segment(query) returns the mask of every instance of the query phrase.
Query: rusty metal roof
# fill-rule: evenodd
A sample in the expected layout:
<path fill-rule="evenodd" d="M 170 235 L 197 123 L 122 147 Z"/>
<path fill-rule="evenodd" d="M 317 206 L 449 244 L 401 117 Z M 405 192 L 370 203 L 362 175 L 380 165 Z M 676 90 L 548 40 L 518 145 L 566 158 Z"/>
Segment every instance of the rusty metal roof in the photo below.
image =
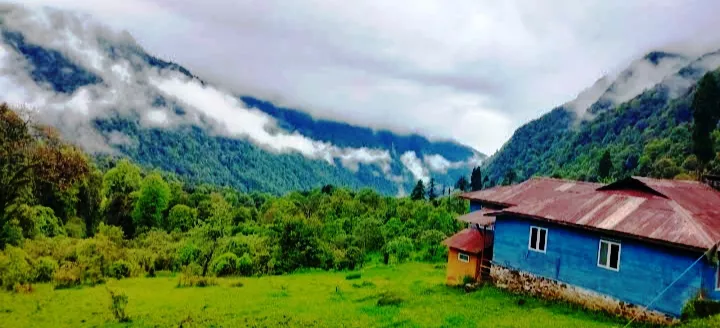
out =
<path fill-rule="evenodd" d="M 720 193 L 701 183 L 689 181 L 663 180 L 636 177 L 632 177 L 588 192 L 572 193 L 547 193 L 528 196 L 534 201 L 522 201 L 516 206 L 506 208 L 503 212 L 598 230 L 615 232 L 640 238 L 705 249 L 711 247 L 720 240 Z M 541 190 L 550 188 L 535 188 Z"/>
<path fill-rule="evenodd" d="M 488 216 L 488 214 L 492 214 L 498 212 L 497 210 L 485 209 L 480 210 L 474 211 L 464 215 L 458 217 L 457 219 L 466 222 L 470 223 L 477 224 L 484 226 L 490 225 L 495 223 L 495 215 Z"/>
<path fill-rule="evenodd" d="M 444 244 L 451 248 L 454 248 L 468 253 L 477 254 L 483 250 L 483 239 L 484 239 L 486 247 L 491 247 L 493 243 L 493 239 L 494 235 L 492 231 L 488 231 L 482 232 L 476 229 L 469 228 L 461 231 L 443 241 Z M 486 238 L 482 238 L 484 233 Z"/>
<path fill-rule="evenodd" d="M 602 184 L 538 177 L 534 177 L 522 183 L 509 186 L 502 186 L 463 194 L 459 196 L 469 200 L 474 200 L 493 203 L 505 206 L 511 206 L 541 201 L 564 194 L 582 194 L 594 192 L 598 188 L 603 186 Z"/>

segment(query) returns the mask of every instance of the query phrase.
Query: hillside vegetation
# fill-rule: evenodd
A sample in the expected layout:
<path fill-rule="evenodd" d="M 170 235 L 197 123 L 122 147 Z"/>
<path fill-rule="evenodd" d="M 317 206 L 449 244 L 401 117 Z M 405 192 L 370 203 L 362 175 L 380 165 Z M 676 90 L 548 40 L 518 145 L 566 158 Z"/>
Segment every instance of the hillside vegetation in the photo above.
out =
<path fill-rule="evenodd" d="M 381 253 L 386 263 L 402 262 L 412 259 L 433 261 L 445 259 L 447 250 L 440 244 L 443 239 L 459 230 L 463 225 L 454 218 L 467 210 L 467 202 L 454 196 L 428 200 L 422 194 L 415 199 L 387 197 L 369 189 L 353 191 L 328 185 L 318 189 L 292 192 L 280 197 L 261 193 L 243 193 L 231 188 L 206 185 L 189 185 L 163 172 L 146 171 L 126 160 L 100 163 L 106 169 L 102 171 L 79 150 L 55 137 L 51 128 L 34 124 L 7 106 L 0 106 L 0 146 L 3 152 L 0 209 L 0 285 L 8 290 L 22 291 L 39 282 L 51 282 L 58 288 L 99 284 L 107 279 L 151 275 L 162 270 L 182 273 L 191 281 L 207 281 L 214 276 L 277 274 L 291 272 L 302 268 L 351 269 L 362 267 L 367 253 Z"/>
<path fill-rule="evenodd" d="M 692 137 L 694 125 L 692 104 L 695 94 L 695 87 L 674 98 L 669 86 L 659 83 L 631 100 L 616 106 L 604 107 L 598 104 L 588 109 L 588 117 L 581 118 L 569 108 L 559 107 L 519 128 L 501 150 L 490 158 L 485 168 L 491 184 L 502 183 L 509 174 L 518 182 L 533 176 L 552 176 L 580 180 L 595 181 L 620 178 L 631 175 L 635 175 L 669 179 L 689 179 L 694 177 L 698 168 L 698 160 L 693 151 Z M 598 171 L 598 163 L 607 152 L 610 156 L 610 173 L 603 177 Z M 706 167 L 709 173 L 716 174 L 720 172 L 720 160 L 714 155 Z M 715 146 L 713 153 L 720 151 L 720 131 L 715 125 L 711 134 Z M 716 106 L 716 117 L 720 112 L 720 106 Z"/>

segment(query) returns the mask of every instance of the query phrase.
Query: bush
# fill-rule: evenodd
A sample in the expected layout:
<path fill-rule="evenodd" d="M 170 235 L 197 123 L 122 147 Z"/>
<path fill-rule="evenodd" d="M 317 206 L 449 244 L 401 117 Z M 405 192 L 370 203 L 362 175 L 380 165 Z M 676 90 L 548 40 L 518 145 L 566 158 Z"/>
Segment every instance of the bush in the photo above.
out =
<path fill-rule="evenodd" d="M 394 293 L 390 292 L 387 292 L 382 294 L 380 298 L 377 302 L 377 306 L 395 306 L 400 304 L 404 302 L 405 301 L 401 297 Z"/>
<path fill-rule="evenodd" d="M 192 243 L 187 243 L 178 250 L 178 260 L 181 265 L 188 265 L 192 263 L 196 263 L 202 252 L 202 251 L 199 247 Z"/>
<path fill-rule="evenodd" d="M 130 277 L 131 273 L 131 264 L 126 261 L 122 260 L 114 261 L 110 266 L 108 270 L 108 276 L 116 279 L 120 279 Z"/>
<path fill-rule="evenodd" d="M 409 259 L 414 249 L 413 243 L 411 238 L 405 237 L 398 237 L 389 242 L 386 246 L 385 251 L 397 262 L 404 262 L 405 260 Z"/>
<path fill-rule="evenodd" d="M 53 283 L 55 289 L 60 289 L 69 288 L 81 285 L 82 282 L 81 277 L 81 268 L 75 263 L 65 263 L 57 270 L 53 276 Z"/>
<path fill-rule="evenodd" d="M 28 284 L 34 280 L 32 267 L 27 254 L 23 249 L 11 246 L 8 246 L 5 252 L 5 256 L 0 258 L 0 284 L 7 290 L 12 291 L 17 284 L 23 285 Z"/>
<path fill-rule="evenodd" d="M 351 280 L 360 279 L 361 277 L 361 273 L 350 273 L 352 274 L 348 274 L 345 278 L 347 280 Z"/>
<path fill-rule="evenodd" d="M 696 299 L 688 301 L 685 305 L 682 310 L 681 317 L 683 320 L 704 318 L 718 314 L 720 314 L 720 302 L 707 299 L 694 298 Z"/>
<path fill-rule="evenodd" d="M 77 238 L 84 238 L 86 235 L 86 227 L 85 222 L 81 219 L 77 217 L 73 217 L 65 223 L 64 228 L 65 232 L 68 237 Z"/>
<path fill-rule="evenodd" d="M 225 253 L 215 259 L 211 265 L 211 269 L 214 274 L 218 276 L 223 276 L 235 274 L 237 269 L 239 266 L 239 258 L 233 253 Z"/>
<path fill-rule="evenodd" d="M 55 273 L 58 269 L 58 264 L 53 258 L 49 257 L 40 257 L 35 265 L 35 282 L 49 282 L 52 280 Z"/>
<path fill-rule="evenodd" d="M 204 287 L 213 286 L 217 285 L 217 280 L 212 277 L 204 277 L 197 275 L 191 275 L 181 274 L 177 287 Z"/>
<path fill-rule="evenodd" d="M 108 290 L 110 294 L 111 300 L 110 310 L 115 318 L 118 322 L 129 322 L 130 319 L 125 310 L 129 301 L 128 296 L 124 292 L 117 290 Z"/>
<path fill-rule="evenodd" d="M 245 286 L 244 285 L 244 283 L 240 281 L 237 281 L 232 283 L 231 282 L 230 287 L 232 287 L 237 288 Z"/>
<path fill-rule="evenodd" d="M 169 231 L 179 231 L 186 232 L 194 226 L 197 215 L 197 210 L 194 209 L 182 204 L 178 204 L 173 207 L 169 212 L 167 220 L 168 222 L 168 227 L 167 227 Z"/>
<path fill-rule="evenodd" d="M 251 257 L 248 253 L 245 253 L 239 260 L 238 262 L 237 271 L 243 275 L 251 275 L 253 270 L 253 261 Z"/>

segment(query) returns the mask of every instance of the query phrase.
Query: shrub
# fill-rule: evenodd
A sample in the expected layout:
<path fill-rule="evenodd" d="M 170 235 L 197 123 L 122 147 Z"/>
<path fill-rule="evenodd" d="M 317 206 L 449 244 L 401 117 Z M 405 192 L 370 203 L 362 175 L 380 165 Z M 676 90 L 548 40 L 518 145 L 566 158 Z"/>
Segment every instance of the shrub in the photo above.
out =
<path fill-rule="evenodd" d="M 123 292 L 119 290 L 108 290 L 110 294 L 111 300 L 110 310 L 115 318 L 119 322 L 129 322 L 130 319 L 126 312 L 126 308 L 129 301 L 128 296 Z"/>
<path fill-rule="evenodd" d="M 412 253 L 414 249 L 413 243 L 411 238 L 405 237 L 398 237 L 389 242 L 386 246 L 386 252 L 397 262 L 403 262 L 409 258 Z"/>
<path fill-rule="evenodd" d="M 720 302 L 707 299 L 695 298 L 695 299 L 688 301 L 685 305 L 682 310 L 681 317 L 684 320 L 702 318 L 704 318 L 718 314 L 720 314 Z"/>
<path fill-rule="evenodd" d="M 81 219 L 77 217 L 73 217 L 65 223 L 64 228 L 65 232 L 68 237 L 77 238 L 82 238 L 86 236 L 86 227 L 85 222 Z"/>
<path fill-rule="evenodd" d="M 253 261 L 251 257 L 248 253 L 246 253 L 239 259 L 237 269 L 242 275 L 251 275 L 253 270 Z"/>
<path fill-rule="evenodd" d="M 380 298 L 377 302 L 377 306 L 395 306 L 400 304 L 404 302 L 405 301 L 401 297 L 394 293 L 390 292 L 387 292 L 382 294 Z"/>
<path fill-rule="evenodd" d="M 82 282 L 81 277 L 81 268 L 75 263 L 64 263 L 53 275 L 53 280 L 54 288 L 57 289 L 69 288 L 81 285 Z"/>
<path fill-rule="evenodd" d="M 360 279 L 361 277 L 361 273 L 352 273 L 347 275 L 346 275 L 345 279 L 348 280 Z"/>
<path fill-rule="evenodd" d="M 12 291 L 18 283 L 22 285 L 32 282 L 34 280 L 32 267 L 26 252 L 20 248 L 9 246 L 8 247 L 5 252 L 6 256 L 1 258 L 0 259 L 0 282 L 5 289 Z"/>
<path fill-rule="evenodd" d="M 215 259 L 211 265 L 211 269 L 214 274 L 218 276 L 222 276 L 231 275 L 235 273 L 239 265 L 239 258 L 233 253 L 225 253 Z"/>
<path fill-rule="evenodd" d="M 234 287 L 236 288 L 243 287 L 244 285 L 244 283 L 240 281 L 236 281 L 236 282 L 231 283 L 230 287 Z"/>
<path fill-rule="evenodd" d="M 195 221 L 197 216 L 197 210 L 194 209 L 182 204 L 178 204 L 173 207 L 169 212 L 167 220 L 168 220 L 168 230 L 173 231 L 175 230 L 185 232 L 191 229 L 195 225 Z"/>
<path fill-rule="evenodd" d="M 473 277 L 469 275 L 464 275 L 462 281 L 463 281 L 462 285 L 472 284 L 476 282 L 474 278 Z"/>
<path fill-rule="evenodd" d="M 199 247 L 192 243 L 187 243 L 178 250 L 178 260 L 181 265 L 188 265 L 191 263 L 196 263 L 202 252 L 202 251 Z"/>
<path fill-rule="evenodd" d="M 49 257 L 40 257 L 35 265 L 35 282 L 48 282 L 52 280 L 55 273 L 58 269 L 58 264 L 53 258 Z"/>
<path fill-rule="evenodd" d="M 365 254 L 363 252 L 359 247 L 352 246 L 347 248 L 346 252 L 345 257 L 347 261 L 347 268 L 351 270 L 358 268 L 363 266 L 365 258 Z"/>
<path fill-rule="evenodd" d="M 122 260 L 114 261 L 110 266 L 108 270 L 108 276 L 113 278 L 120 279 L 130 277 L 131 273 L 131 264 L 126 261 Z"/>
<path fill-rule="evenodd" d="M 213 286 L 217 285 L 217 280 L 212 277 L 205 277 L 197 275 L 191 275 L 181 274 L 177 287 L 204 287 Z"/>

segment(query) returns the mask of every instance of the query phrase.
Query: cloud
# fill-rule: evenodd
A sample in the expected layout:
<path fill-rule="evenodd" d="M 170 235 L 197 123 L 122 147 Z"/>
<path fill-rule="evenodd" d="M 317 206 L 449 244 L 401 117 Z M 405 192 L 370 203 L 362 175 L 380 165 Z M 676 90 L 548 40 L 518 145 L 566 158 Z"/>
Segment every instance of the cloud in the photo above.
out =
<path fill-rule="evenodd" d="M 208 128 L 219 134 L 245 139 L 276 153 L 298 152 L 307 157 L 325 161 L 334 166 L 336 158 L 344 166 L 357 172 L 360 164 L 373 165 L 392 180 L 397 180 L 390 170 L 391 157 L 388 150 L 338 147 L 330 143 L 313 140 L 298 133 L 287 133 L 278 128 L 274 119 L 265 113 L 246 107 L 232 94 L 171 71 L 161 71 L 148 65 L 131 50 L 138 46 L 122 33 L 118 33 L 68 13 L 54 10 L 25 10 L 19 7 L 5 7 L 0 12 L 4 12 L 3 25 L 11 30 L 22 31 L 27 42 L 58 51 L 79 66 L 98 75 L 103 82 L 81 86 L 70 94 L 55 92 L 50 86 L 38 84 L 28 75 L 32 68 L 30 63 L 8 46 L 0 44 L 0 85 L 5 92 L 0 96 L 0 100 L 19 105 L 26 105 L 41 111 L 38 119 L 59 127 L 62 132 L 88 150 L 96 152 L 114 152 L 112 146 L 134 146 L 133 140 L 118 131 L 113 131 L 104 136 L 97 133 L 90 123 L 94 118 L 118 115 L 138 118 L 141 125 L 148 127 L 172 128 L 179 125 L 195 125 Z M 165 107 L 155 105 L 158 95 L 181 104 L 189 113 L 181 116 Z M 109 42 L 124 56 L 110 57 L 101 43 Z"/>
<path fill-rule="evenodd" d="M 421 160 L 419 159 L 414 151 L 408 151 L 401 155 L 401 161 L 405 168 L 411 172 L 415 179 L 422 180 L 426 183 L 429 179 L 429 173 L 428 169 L 424 167 Z"/>
<path fill-rule="evenodd" d="M 720 2 L 713 0 L 651 0 L 525 1 L 459 0 L 450 4 L 441 0 L 391 1 L 374 0 L 349 3 L 322 1 L 291 2 L 275 0 L 240 1 L 134 0 L 115 2 L 88 0 L 23 0 L 24 4 L 35 6 L 47 5 L 86 12 L 118 29 L 126 29 L 152 53 L 178 62 L 211 81 L 219 82 L 233 91 L 253 95 L 303 109 L 316 116 L 402 132 L 417 132 L 436 138 L 454 138 L 488 154 L 494 152 L 520 124 L 572 99 L 604 75 L 614 75 L 652 49 L 671 48 L 675 52 L 707 50 L 718 44 L 711 35 L 720 28 L 716 13 L 720 11 Z M 577 104 L 581 109 L 596 93 L 582 94 Z"/>

